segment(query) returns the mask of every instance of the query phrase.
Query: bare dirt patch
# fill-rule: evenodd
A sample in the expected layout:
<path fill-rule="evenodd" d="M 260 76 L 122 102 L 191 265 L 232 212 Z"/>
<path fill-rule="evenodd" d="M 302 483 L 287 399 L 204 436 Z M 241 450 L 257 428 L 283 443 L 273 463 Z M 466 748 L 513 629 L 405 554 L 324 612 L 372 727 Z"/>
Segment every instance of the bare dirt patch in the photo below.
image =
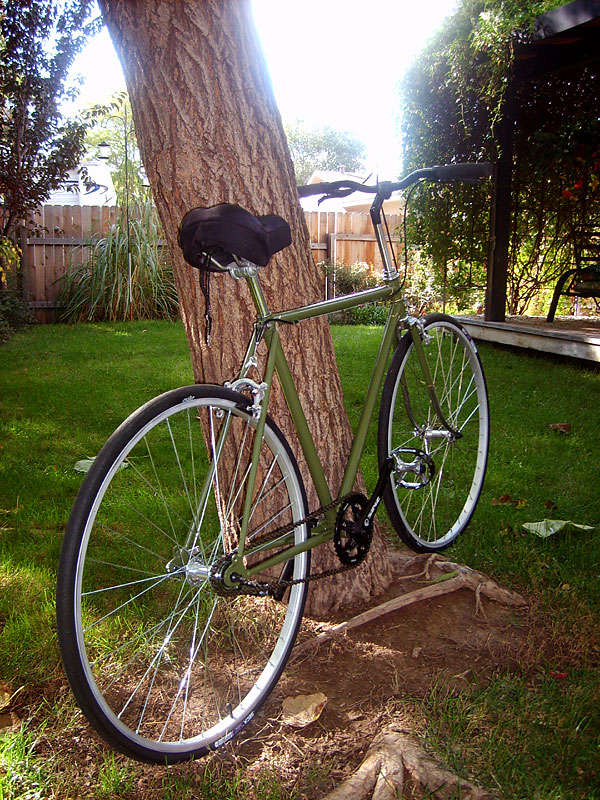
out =
<path fill-rule="evenodd" d="M 320 798 L 355 772 L 376 736 L 389 726 L 418 736 L 420 720 L 413 715 L 414 707 L 406 700 L 423 698 L 435 685 L 443 685 L 445 690 L 461 690 L 475 682 L 482 687 L 496 671 L 518 665 L 520 655 L 528 646 L 527 609 L 511 607 L 476 595 L 472 589 L 462 588 L 441 596 L 423 600 L 377 617 L 303 653 L 303 644 L 281 680 L 267 709 L 268 723 L 260 753 L 256 752 L 257 739 L 238 748 L 238 756 L 244 759 L 246 751 L 266 764 L 275 750 L 282 749 L 278 736 L 288 740 L 286 768 L 299 775 L 307 761 L 326 768 L 327 778 L 321 786 L 298 796 Z M 319 691 L 328 697 L 327 705 L 317 721 L 300 732 L 279 723 L 277 712 L 286 696 L 294 694 L 309 694 Z M 422 576 L 413 580 L 397 582 L 380 602 L 403 597 L 436 583 Z M 308 622 L 316 636 L 328 626 Z"/>
<path fill-rule="evenodd" d="M 473 684 L 484 686 L 495 672 L 516 666 L 529 644 L 528 609 L 507 606 L 465 587 L 383 614 L 314 645 L 314 639 L 366 609 L 349 609 L 337 620 L 327 623 L 305 620 L 299 646 L 271 697 L 247 731 L 245 739 L 207 759 L 168 768 L 134 764 L 117 755 L 117 762 L 135 773 L 134 784 L 120 793 L 120 797 L 150 799 L 168 797 L 207 796 L 204 782 L 208 771 L 214 783 L 226 779 L 239 781 L 245 789 L 225 795 L 232 798 L 324 798 L 358 769 L 377 735 L 391 727 L 417 742 L 421 724 L 417 702 L 436 685 L 456 692 Z M 72 723 L 66 731 L 49 731 L 36 750 L 64 763 L 67 796 L 98 797 L 98 777 L 108 751 L 93 734 L 81 717 L 75 727 Z M 327 703 L 319 718 L 301 730 L 282 723 L 282 703 L 287 697 L 317 693 L 326 695 Z M 424 576 L 423 560 L 415 559 L 412 571 L 419 576 L 397 581 L 376 605 L 454 578 L 444 579 L 440 570 Z M 264 781 L 275 780 L 281 793 L 264 794 Z M 407 786 L 404 797 L 421 797 L 418 788 Z"/>

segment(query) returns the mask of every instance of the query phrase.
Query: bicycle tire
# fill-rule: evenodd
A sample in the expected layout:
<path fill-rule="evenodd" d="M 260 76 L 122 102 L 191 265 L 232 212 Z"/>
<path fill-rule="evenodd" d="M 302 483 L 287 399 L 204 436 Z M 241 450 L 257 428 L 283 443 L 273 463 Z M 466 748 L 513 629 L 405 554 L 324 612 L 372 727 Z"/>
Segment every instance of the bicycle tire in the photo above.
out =
<path fill-rule="evenodd" d="M 284 601 L 266 597 L 218 594 L 207 573 L 233 547 L 243 502 L 256 425 L 247 397 L 218 386 L 190 386 L 167 392 L 138 409 L 111 435 L 84 479 L 67 524 L 57 578 L 57 612 L 58 636 L 64 667 L 79 706 L 98 733 L 116 749 L 137 760 L 170 763 L 201 756 L 233 739 L 253 718 L 277 682 L 292 649 L 304 611 L 307 583 L 298 583 L 287 589 Z M 252 504 L 251 533 L 262 536 L 290 522 L 303 520 L 308 512 L 305 490 L 295 457 L 279 428 L 267 417 Z M 278 576 L 303 580 L 310 575 L 310 553 L 303 553 L 256 579 L 273 580 Z M 306 523 L 295 528 L 295 542 L 303 541 L 309 536 Z M 205 475 L 209 492 L 201 492 Z"/>
<path fill-rule="evenodd" d="M 477 350 L 470 336 L 458 322 L 445 314 L 431 314 L 424 319 L 424 349 L 442 411 L 447 421 L 462 434 L 460 439 L 447 438 L 433 408 L 410 333 L 403 335 L 393 355 L 383 387 L 378 426 L 378 456 L 380 467 L 390 454 L 401 449 L 400 460 L 402 464 L 414 463 L 413 471 L 394 470 L 384 492 L 384 501 L 390 520 L 403 542 L 416 552 L 436 552 L 448 547 L 466 528 L 475 510 L 484 482 L 489 444 L 489 412 L 486 382 Z"/>

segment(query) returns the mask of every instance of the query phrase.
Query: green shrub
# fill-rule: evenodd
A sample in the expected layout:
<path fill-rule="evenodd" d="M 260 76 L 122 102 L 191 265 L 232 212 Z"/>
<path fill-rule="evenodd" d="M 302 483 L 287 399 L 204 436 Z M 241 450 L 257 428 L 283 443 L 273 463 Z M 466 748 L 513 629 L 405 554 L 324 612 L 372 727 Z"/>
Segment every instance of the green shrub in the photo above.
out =
<path fill-rule="evenodd" d="M 338 296 L 358 292 L 376 286 L 380 281 L 379 277 L 369 265 L 357 264 L 350 266 L 324 263 L 322 268 L 333 291 L 329 293 Z M 387 308 L 379 304 L 368 304 L 329 315 L 330 322 L 337 324 L 364 325 L 375 325 L 384 324 L 387 316 Z"/>
<path fill-rule="evenodd" d="M 20 297 L 20 249 L 6 236 L 0 234 L 0 342 L 5 341 L 15 329 L 32 321 L 32 317 L 26 303 Z"/>
<path fill-rule="evenodd" d="M 367 305 L 363 305 L 334 314 L 330 315 L 330 320 L 333 324 L 352 325 L 382 325 L 386 322 L 388 310 L 387 306 L 379 304 L 371 304 Z"/>
<path fill-rule="evenodd" d="M 26 324 L 30 324 L 33 320 L 31 313 L 27 305 L 18 295 L 15 291 L 7 290 L 0 290 L 0 341 L 5 341 L 15 329 Z"/>
<path fill-rule="evenodd" d="M 323 262 L 321 266 L 330 286 L 334 290 L 329 292 L 331 296 L 338 296 L 357 292 L 375 286 L 379 283 L 379 277 L 368 264 L 357 264 L 350 266 Z"/>

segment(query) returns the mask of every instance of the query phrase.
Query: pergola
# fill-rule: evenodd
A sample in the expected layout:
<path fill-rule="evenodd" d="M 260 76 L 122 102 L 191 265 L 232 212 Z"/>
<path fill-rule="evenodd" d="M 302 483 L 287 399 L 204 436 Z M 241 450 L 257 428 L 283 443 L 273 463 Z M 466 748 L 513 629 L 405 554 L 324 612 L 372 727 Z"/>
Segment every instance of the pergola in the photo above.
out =
<path fill-rule="evenodd" d="M 516 88 L 521 84 L 547 75 L 565 72 L 600 62 L 600 0 L 575 0 L 536 18 L 535 29 L 530 41 L 515 44 L 512 76 L 506 91 L 502 119 L 499 125 L 498 138 L 501 154 L 497 164 L 492 201 L 491 233 L 485 308 L 485 320 L 493 322 L 505 321 L 507 286 L 507 277 L 511 212 L 511 192 L 513 161 L 513 132 L 519 120 L 519 109 L 515 99 L 517 95 Z"/>

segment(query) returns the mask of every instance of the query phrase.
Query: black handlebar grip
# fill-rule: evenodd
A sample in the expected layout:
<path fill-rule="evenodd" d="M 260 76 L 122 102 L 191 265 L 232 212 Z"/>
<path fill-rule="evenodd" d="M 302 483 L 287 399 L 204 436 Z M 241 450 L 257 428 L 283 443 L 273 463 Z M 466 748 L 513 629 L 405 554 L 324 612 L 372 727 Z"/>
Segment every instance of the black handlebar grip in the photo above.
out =
<path fill-rule="evenodd" d="M 483 179 L 491 176 L 493 169 L 492 165 L 486 161 L 481 163 L 460 163 L 434 167 L 434 169 L 437 181 L 447 183 L 455 181 L 459 181 L 467 183 L 478 183 Z"/>

